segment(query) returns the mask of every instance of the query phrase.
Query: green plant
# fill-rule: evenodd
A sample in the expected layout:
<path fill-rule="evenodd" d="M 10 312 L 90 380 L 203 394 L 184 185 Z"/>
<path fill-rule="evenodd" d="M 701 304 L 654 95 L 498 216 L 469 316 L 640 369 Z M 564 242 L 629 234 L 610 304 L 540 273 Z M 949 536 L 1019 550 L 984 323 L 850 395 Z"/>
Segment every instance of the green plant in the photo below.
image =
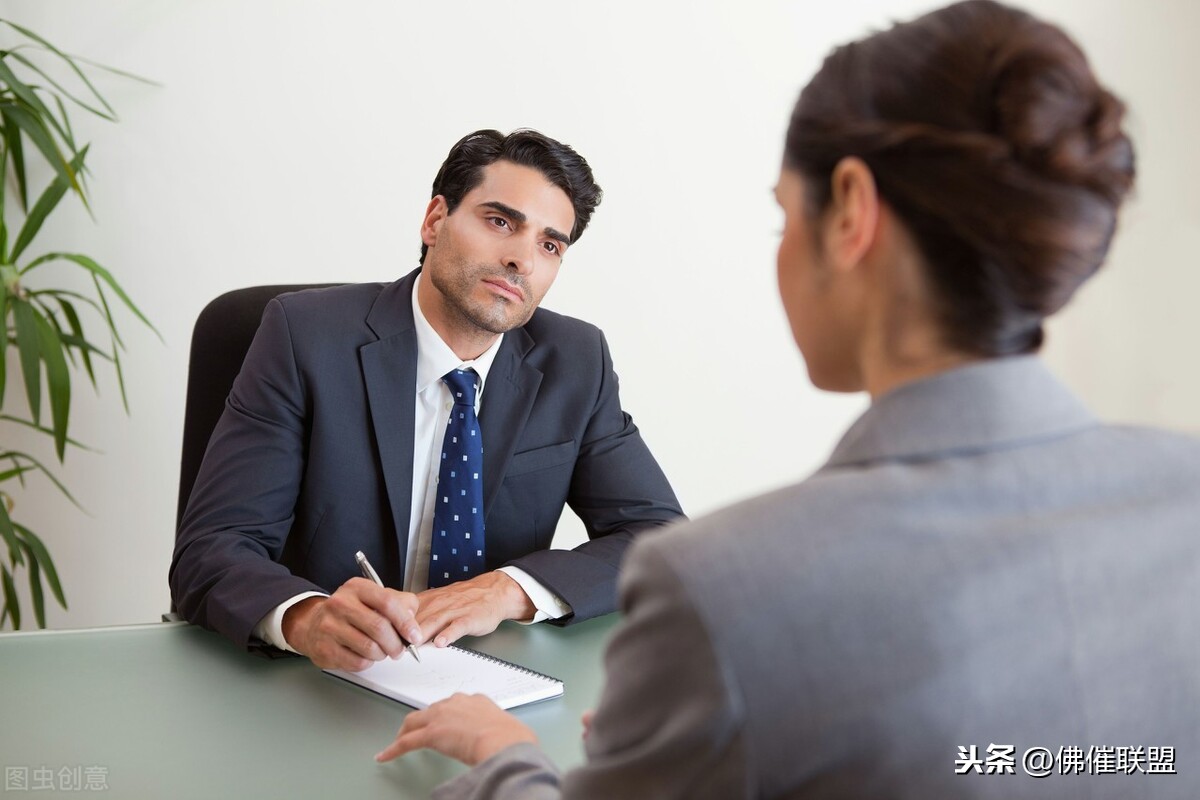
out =
<path fill-rule="evenodd" d="M 113 122 L 117 115 L 92 84 L 81 65 L 118 72 L 66 54 L 35 33 L 2 18 L 0 24 L 16 34 L 20 43 L 0 51 L 0 312 L 8 337 L 0 364 L 0 407 L 9 373 L 8 353 L 16 353 L 29 416 L 0 411 L 0 422 L 25 426 L 52 438 L 55 457 L 63 463 L 68 446 L 82 446 L 68 436 L 72 373 L 81 366 L 96 389 L 96 362 L 109 362 L 116 375 L 127 414 L 128 408 L 119 354 L 123 346 L 110 307 L 110 298 L 115 297 L 148 327 L 155 329 L 105 268 L 84 254 L 48 251 L 30 259 L 26 254 L 47 218 L 69 193 L 77 197 L 91 214 L 85 190 L 87 146 L 77 143 L 68 113 L 69 105 Z M 22 569 L 27 573 L 30 598 L 38 627 L 45 627 L 44 584 L 63 608 L 68 605 L 52 559 L 40 537 L 13 518 L 14 494 L 0 487 L 0 538 L 8 550 L 7 564 L 0 560 L 0 588 L 4 594 L 0 620 L 20 629 L 22 619 L 16 579 Z M 69 491 L 37 457 L 0 444 L 0 486 L 24 485 L 27 474 L 41 471 L 78 508 Z M 56 263 L 85 273 L 95 292 L 39 286 L 30 279 L 44 279 L 47 266 Z M 30 206 L 29 183 L 37 172 L 50 173 L 49 184 Z M 83 321 L 94 314 L 107 340 L 100 345 L 91 339 Z M 49 426 L 43 425 L 43 404 L 49 408 Z M 64 87 L 67 82 L 79 85 L 73 92 Z"/>

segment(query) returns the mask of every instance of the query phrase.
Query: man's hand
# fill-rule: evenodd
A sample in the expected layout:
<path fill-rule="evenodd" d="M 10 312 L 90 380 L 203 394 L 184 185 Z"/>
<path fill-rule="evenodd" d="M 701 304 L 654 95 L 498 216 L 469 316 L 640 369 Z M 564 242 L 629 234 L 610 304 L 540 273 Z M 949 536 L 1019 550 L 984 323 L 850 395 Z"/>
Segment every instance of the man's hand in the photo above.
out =
<path fill-rule="evenodd" d="M 360 671 L 387 656 L 399 657 L 405 645 L 401 638 L 417 645 L 424 641 L 415 618 L 418 600 L 416 595 L 381 587 L 371 581 L 356 577 L 347 581 L 330 597 L 308 597 L 285 611 L 282 623 L 284 637 L 295 650 L 307 656 L 319 667 Z"/>
<path fill-rule="evenodd" d="M 436 646 L 442 647 L 466 635 L 483 635 L 494 631 L 504 619 L 528 620 L 532 618 L 536 609 L 519 584 L 503 572 L 488 572 L 471 579 L 424 591 L 417 595 L 419 606 L 416 619 L 426 639 L 432 639 Z"/>
<path fill-rule="evenodd" d="M 418 749 L 430 748 L 473 767 L 511 745 L 521 742 L 537 743 L 537 737 L 530 728 L 505 711 L 484 695 L 467 695 L 459 693 L 431 705 L 427 709 L 410 713 L 405 719 L 393 743 L 374 757 L 380 763 Z"/>

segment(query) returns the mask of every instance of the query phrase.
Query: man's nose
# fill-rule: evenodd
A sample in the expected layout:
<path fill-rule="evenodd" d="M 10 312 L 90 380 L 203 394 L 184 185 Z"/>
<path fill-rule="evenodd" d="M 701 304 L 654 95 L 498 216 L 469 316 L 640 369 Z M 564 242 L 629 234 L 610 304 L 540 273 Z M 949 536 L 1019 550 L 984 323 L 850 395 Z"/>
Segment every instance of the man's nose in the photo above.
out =
<path fill-rule="evenodd" d="M 505 266 L 519 275 L 529 275 L 533 269 L 537 244 L 536 240 L 527 240 L 523 237 L 515 237 L 510 240 L 511 247 L 504 260 Z"/>

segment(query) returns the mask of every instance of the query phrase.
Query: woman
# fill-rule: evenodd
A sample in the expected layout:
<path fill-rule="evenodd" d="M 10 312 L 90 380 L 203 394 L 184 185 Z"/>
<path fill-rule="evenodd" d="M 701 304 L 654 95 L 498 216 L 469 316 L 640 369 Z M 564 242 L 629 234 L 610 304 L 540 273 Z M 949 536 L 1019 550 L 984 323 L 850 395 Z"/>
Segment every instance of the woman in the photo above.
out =
<path fill-rule="evenodd" d="M 1042 325 L 1103 262 L 1135 170 L 1121 103 L 1097 83 L 1082 53 L 1059 29 L 989 0 L 969 0 L 834 51 L 801 95 L 792 117 L 776 194 L 787 218 L 777 260 L 780 295 L 814 384 L 833 391 L 869 391 L 873 405 L 844 436 L 827 465 L 807 481 L 642 540 L 629 556 L 621 592 L 626 618 L 606 657 L 608 681 L 588 737 L 588 763 L 559 779 L 526 727 L 481 698 L 457 697 L 409 717 L 382 759 L 430 746 L 477 767 L 442 789 L 446 796 L 645 798 L 824 797 L 1142 797 L 1198 795 L 1200 679 L 1200 444 L 1183 436 L 1100 424 L 1033 356 L 1043 341 Z M 792 413 L 763 375 L 763 417 Z"/>

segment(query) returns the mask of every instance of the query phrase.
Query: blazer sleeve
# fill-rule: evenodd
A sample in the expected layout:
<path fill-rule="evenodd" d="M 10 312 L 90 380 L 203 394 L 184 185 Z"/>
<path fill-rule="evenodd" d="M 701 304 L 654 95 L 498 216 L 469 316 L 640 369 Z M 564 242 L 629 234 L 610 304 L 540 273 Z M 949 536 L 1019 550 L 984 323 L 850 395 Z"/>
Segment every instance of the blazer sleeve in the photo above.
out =
<path fill-rule="evenodd" d="M 605 652 L 605 686 L 586 743 L 587 764 L 560 777 L 545 755 L 531 745 L 514 745 L 439 788 L 433 797 L 444 800 L 463 798 L 608 800 L 619 797 L 645 797 L 699 800 L 757 796 L 747 756 L 744 705 L 731 671 L 723 664 L 705 625 L 689 601 L 684 585 L 660 553 L 643 545 L 631 556 L 621 600 L 627 617 Z"/>
<path fill-rule="evenodd" d="M 278 300 L 270 301 L 211 439 L 179 529 L 169 577 L 172 597 L 180 613 L 191 622 L 219 632 L 244 646 L 249 643 L 253 627 L 268 611 L 286 599 L 306 591 L 324 591 L 321 587 L 293 575 L 279 560 L 292 523 L 302 475 L 305 444 L 305 394 L 295 360 L 285 312 Z"/>
<path fill-rule="evenodd" d="M 597 332 L 602 377 L 596 400 L 589 416 L 574 467 L 567 502 L 584 524 L 590 540 L 571 550 L 553 549 L 537 551 L 512 561 L 569 604 L 574 613 L 553 623 L 570 624 L 615 611 L 617 603 L 617 581 L 624 554 L 638 533 L 686 519 L 673 490 L 629 414 L 622 409 L 617 376 L 604 334 Z"/>

